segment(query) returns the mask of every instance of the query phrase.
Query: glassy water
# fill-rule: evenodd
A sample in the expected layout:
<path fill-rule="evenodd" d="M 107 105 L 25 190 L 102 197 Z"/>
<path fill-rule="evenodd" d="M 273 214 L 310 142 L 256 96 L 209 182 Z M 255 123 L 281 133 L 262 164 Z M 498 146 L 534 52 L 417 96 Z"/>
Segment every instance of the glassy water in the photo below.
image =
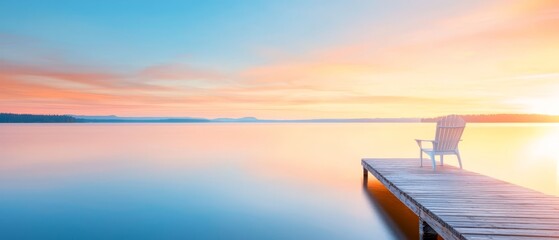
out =
<path fill-rule="evenodd" d="M 360 161 L 364 157 L 417 157 L 418 153 L 414 138 L 430 139 L 434 134 L 434 124 L 421 123 L 401 123 L 393 124 L 376 123 L 372 124 L 9 124 L 0 125 L 0 238 L 75 239 L 177 239 L 393 239 L 417 236 L 417 218 L 373 178 L 363 184 Z M 464 168 L 550 194 L 558 195 L 559 125 L 549 124 L 468 124 L 464 134 L 461 148 Z M 447 157 L 445 163 L 457 165 L 453 157 Z"/>

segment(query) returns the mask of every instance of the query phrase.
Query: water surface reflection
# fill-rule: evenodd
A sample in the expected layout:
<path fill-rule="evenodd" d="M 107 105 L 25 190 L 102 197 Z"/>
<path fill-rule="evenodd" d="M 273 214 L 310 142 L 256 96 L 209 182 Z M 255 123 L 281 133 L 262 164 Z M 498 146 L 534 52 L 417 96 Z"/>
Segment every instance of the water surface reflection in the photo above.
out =
<path fill-rule="evenodd" d="M 419 233 L 418 229 L 419 223 L 419 218 L 408 208 L 401 202 L 379 181 L 372 176 L 367 179 L 363 179 L 363 190 L 372 207 L 380 213 L 384 220 L 388 224 L 394 235 L 401 239 L 419 239 Z"/>
<path fill-rule="evenodd" d="M 360 161 L 361 157 L 416 157 L 418 151 L 413 138 L 431 138 L 434 134 L 434 124 L 33 124 L 25 125 L 0 124 L 0 229 L 4 238 L 49 238 L 66 239 L 131 238 L 166 239 L 171 238 L 216 239 L 224 238 L 237 239 L 392 239 L 417 236 L 417 219 L 386 190 L 370 177 L 369 184 L 363 187 Z M 468 124 L 460 147 L 465 168 L 551 194 L 558 194 L 557 157 L 559 153 L 553 144 L 558 133 L 557 125 Z M 456 164 L 450 157 L 445 163 Z"/>

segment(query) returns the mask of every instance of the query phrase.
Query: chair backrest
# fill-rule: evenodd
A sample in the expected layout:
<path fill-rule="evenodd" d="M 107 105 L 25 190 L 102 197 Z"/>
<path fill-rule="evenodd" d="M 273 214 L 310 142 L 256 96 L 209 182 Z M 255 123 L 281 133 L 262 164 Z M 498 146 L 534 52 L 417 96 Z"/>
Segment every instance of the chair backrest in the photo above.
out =
<path fill-rule="evenodd" d="M 437 143 L 434 147 L 434 151 L 453 151 L 457 149 L 460 139 L 465 127 L 466 122 L 460 116 L 454 115 L 451 115 L 443 117 L 437 121 L 437 126 L 435 140 Z"/>

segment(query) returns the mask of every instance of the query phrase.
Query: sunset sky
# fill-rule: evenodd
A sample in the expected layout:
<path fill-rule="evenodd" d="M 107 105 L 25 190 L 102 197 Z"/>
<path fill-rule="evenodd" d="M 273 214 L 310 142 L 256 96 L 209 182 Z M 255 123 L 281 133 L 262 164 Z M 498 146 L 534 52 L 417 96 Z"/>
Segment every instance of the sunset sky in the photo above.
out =
<path fill-rule="evenodd" d="M 466 114 L 491 113 L 530 113 L 559 114 L 559 0 L 515 0 L 490 1 L 486 0 L 452 1 L 440 0 L 406 1 L 345 0 L 341 1 L 298 0 L 272 1 L 104 1 L 56 1 L 39 0 L 35 1 L 0 1 L 0 112 L 134 116 L 253 117 L 284 119 L 312 118 L 395 117 L 427 117 L 453 113 Z"/>

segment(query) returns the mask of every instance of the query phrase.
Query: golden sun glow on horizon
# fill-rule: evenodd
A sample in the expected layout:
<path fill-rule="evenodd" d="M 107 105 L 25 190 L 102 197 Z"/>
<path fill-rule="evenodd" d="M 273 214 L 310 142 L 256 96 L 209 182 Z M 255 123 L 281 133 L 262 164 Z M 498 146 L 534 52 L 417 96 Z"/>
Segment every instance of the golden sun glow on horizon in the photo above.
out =
<path fill-rule="evenodd" d="M 547 98 L 531 99 L 522 100 L 522 104 L 526 106 L 526 112 L 536 114 L 555 115 L 559 115 L 559 96 L 555 97 Z"/>
<path fill-rule="evenodd" d="M 530 164 L 538 165 L 546 161 L 555 163 L 555 184 L 556 188 L 555 191 L 559 193 L 559 150 L 556 143 L 559 142 L 559 125 L 555 125 L 551 130 L 547 132 L 537 140 L 533 142 L 526 148 L 529 151 L 528 156 L 531 156 L 532 160 Z"/>

